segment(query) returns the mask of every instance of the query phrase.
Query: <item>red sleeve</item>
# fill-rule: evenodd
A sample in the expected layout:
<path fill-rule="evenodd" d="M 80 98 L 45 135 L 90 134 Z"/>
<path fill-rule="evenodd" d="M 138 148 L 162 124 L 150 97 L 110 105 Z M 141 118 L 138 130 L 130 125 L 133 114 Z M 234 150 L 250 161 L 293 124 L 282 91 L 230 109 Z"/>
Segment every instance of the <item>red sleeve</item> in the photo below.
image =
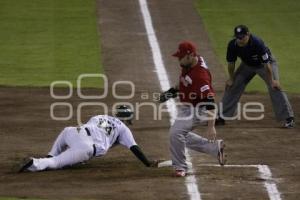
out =
<path fill-rule="evenodd" d="M 199 76 L 197 76 L 197 84 L 196 84 L 194 89 L 200 99 L 204 99 L 214 97 L 214 91 L 211 84 L 211 76 L 208 70 L 202 70 L 200 74 L 199 72 Z"/>

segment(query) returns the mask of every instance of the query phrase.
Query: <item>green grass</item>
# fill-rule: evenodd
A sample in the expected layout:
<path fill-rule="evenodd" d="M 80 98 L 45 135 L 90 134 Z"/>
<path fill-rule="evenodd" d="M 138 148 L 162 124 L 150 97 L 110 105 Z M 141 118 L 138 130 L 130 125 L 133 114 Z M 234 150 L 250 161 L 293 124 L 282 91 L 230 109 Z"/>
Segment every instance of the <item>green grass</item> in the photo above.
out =
<path fill-rule="evenodd" d="M 0 64 L 0 85 L 21 86 L 48 86 L 52 81 L 61 80 L 71 81 L 75 85 L 78 75 L 84 73 L 103 73 L 100 57 L 99 36 L 97 32 L 96 13 L 96 6 L 94 0 L 0 0 Z M 101 83 L 95 79 L 85 79 L 83 86 L 88 87 L 101 87 Z"/>
<path fill-rule="evenodd" d="M 300 1 L 292 0 L 262 0 L 258 1 L 252 0 L 245 1 L 235 0 L 196 0 L 196 5 L 199 13 L 203 20 L 217 55 L 221 63 L 223 64 L 227 72 L 226 55 L 227 42 L 233 37 L 233 29 L 236 25 L 245 24 L 249 27 L 250 31 L 262 38 L 275 56 L 279 64 L 280 77 L 281 83 L 288 92 L 300 93 L 300 86 L 299 81 L 300 73 L 300 69 L 298 65 L 300 62 L 300 56 L 298 55 L 300 48 Z M 250 84 L 247 89 L 249 91 L 266 91 L 265 84 L 261 79 L 256 77 Z"/>

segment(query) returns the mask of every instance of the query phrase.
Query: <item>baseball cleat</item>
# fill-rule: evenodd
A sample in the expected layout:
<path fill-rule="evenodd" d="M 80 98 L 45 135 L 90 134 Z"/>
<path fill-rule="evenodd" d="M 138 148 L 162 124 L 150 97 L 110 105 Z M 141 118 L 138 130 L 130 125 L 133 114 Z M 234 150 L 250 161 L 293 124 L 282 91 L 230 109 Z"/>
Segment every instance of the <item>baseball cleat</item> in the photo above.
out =
<path fill-rule="evenodd" d="M 294 126 L 295 122 L 293 117 L 286 119 L 286 121 L 284 125 L 285 128 L 294 128 Z"/>
<path fill-rule="evenodd" d="M 19 171 L 19 173 L 23 172 L 28 171 L 28 168 L 33 165 L 33 160 L 34 159 L 31 158 L 27 159 L 24 163 L 26 164 L 23 164 Z"/>
<path fill-rule="evenodd" d="M 224 141 L 222 140 L 217 140 L 218 149 L 218 153 L 217 157 L 218 161 L 221 166 L 225 165 L 226 161 L 225 157 L 226 157 L 224 152 L 225 146 Z"/>
<path fill-rule="evenodd" d="M 186 174 L 185 170 L 175 170 L 174 176 L 177 177 L 185 177 L 186 175 Z"/>

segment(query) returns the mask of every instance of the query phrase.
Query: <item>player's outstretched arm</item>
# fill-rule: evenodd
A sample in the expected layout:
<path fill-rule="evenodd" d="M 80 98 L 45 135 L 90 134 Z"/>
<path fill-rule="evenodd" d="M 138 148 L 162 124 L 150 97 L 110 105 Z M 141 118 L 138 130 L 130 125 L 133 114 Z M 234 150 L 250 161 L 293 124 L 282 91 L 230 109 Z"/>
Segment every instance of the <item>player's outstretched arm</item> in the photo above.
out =
<path fill-rule="evenodd" d="M 130 149 L 135 156 L 147 167 L 156 167 L 158 166 L 158 162 L 156 161 L 149 161 L 138 145 L 132 145 L 134 146 L 130 147 Z"/>

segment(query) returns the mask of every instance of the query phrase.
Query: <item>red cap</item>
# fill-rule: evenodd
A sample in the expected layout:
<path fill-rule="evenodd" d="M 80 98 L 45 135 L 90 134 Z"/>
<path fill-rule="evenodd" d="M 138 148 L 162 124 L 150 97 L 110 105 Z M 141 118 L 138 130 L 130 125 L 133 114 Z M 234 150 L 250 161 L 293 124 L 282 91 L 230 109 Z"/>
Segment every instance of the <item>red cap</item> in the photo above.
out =
<path fill-rule="evenodd" d="M 194 44 L 188 41 L 184 41 L 179 44 L 177 52 L 172 55 L 172 56 L 180 58 L 180 59 L 184 57 L 185 55 L 193 53 L 195 56 L 196 52 L 196 48 Z"/>

